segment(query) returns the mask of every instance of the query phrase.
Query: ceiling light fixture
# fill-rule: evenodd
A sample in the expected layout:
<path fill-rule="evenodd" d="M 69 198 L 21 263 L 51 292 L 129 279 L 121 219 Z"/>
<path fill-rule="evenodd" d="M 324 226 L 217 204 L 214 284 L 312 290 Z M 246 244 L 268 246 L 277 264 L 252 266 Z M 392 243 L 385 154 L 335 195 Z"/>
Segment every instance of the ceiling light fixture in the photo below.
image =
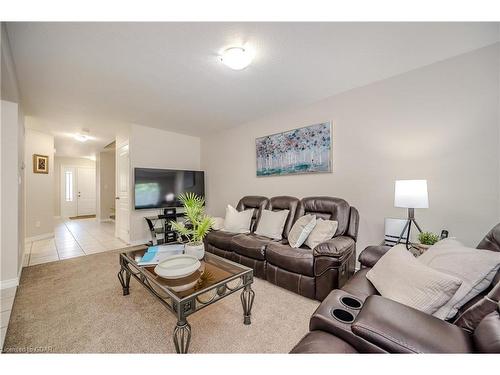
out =
<path fill-rule="evenodd" d="M 72 137 L 80 142 L 85 142 L 91 138 L 87 135 L 81 134 L 76 134 Z"/>
<path fill-rule="evenodd" d="M 248 50 L 241 47 L 231 47 L 222 52 L 220 59 L 225 65 L 234 70 L 241 70 L 247 67 L 251 63 L 253 58 L 252 54 Z"/>

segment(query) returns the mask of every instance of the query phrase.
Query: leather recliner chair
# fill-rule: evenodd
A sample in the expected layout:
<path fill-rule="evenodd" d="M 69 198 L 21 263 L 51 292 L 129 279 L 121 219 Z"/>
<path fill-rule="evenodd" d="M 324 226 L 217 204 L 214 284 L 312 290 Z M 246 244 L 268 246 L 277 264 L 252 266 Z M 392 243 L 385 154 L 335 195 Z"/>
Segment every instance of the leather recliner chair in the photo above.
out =
<path fill-rule="evenodd" d="M 311 197 L 300 200 L 293 197 L 281 196 L 272 198 L 265 203 L 265 197 L 244 197 L 239 203 L 251 201 L 255 208 L 255 222 L 249 234 L 233 234 L 221 231 L 213 231 L 208 234 L 205 240 L 205 246 L 206 250 L 253 268 L 255 276 L 266 279 L 274 284 L 310 298 L 321 300 L 326 297 L 331 290 L 343 285 L 354 272 L 355 262 L 355 243 L 357 236 L 359 217 L 357 210 L 342 199 L 330 197 Z M 335 220 L 339 223 L 337 231 L 332 239 L 320 244 L 313 249 L 303 246 L 298 249 L 289 246 L 287 238 L 290 230 L 297 219 L 306 214 L 313 214 L 320 218 Z M 285 224 L 281 241 L 276 241 L 254 234 L 261 210 L 265 208 L 276 211 L 286 209 L 290 211 Z M 238 204 L 237 210 L 244 207 L 250 206 Z"/>
<path fill-rule="evenodd" d="M 363 267 L 341 289 L 333 290 L 313 314 L 310 321 L 310 332 L 297 344 L 291 353 L 448 353 L 493 352 L 500 353 L 500 269 L 489 288 L 463 306 L 455 317 L 449 321 L 444 321 L 409 307 L 380 296 L 377 290 L 366 277 L 366 273 L 390 247 L 384 246 L 369 246 L 360 254 L 359 260 Z M 485 236 L 476 248 L 500 252 L 500 223 Z"/>

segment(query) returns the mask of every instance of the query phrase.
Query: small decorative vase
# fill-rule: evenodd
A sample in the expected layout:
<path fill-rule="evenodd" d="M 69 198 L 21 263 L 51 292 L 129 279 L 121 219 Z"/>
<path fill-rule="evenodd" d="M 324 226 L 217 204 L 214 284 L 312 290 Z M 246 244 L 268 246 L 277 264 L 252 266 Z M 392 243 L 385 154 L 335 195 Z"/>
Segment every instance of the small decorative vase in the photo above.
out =
<path fill-rule="evenodd" d="M 204 245 L 203 243 L 197 244 L 192 244 L 188 243 L 186 244 L 185 245 L 185 254 L 195 256 L 197 259 L 202 260 L 204 256 L 205 252 L 204 249 Z"/>

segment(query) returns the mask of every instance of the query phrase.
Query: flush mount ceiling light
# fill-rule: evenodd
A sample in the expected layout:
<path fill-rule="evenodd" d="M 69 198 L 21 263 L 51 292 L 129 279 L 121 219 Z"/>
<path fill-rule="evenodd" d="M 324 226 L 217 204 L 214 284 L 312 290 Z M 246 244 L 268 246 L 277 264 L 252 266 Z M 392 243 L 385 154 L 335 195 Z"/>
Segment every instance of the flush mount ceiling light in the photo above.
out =
<path fill-rule="evenodd" d="M 88 140 L 93 139 L 91 138 L 93 137 L 89 136 L 90 130 L 87 128 L 83 128 L 81 133 L 77 133 L 73 135 L 73 138 L 79 141 L 80 142 L 85 142 Z"/>
<path fill-rule="evenodd" d="M 73 134 L 73 138 L 81 142 L 85 142 L 91 138 L 87 135 L 83 134 L 75 134 L 74 136 Z"/>
<path fill-rule="evenodd" d="M 241 47 L 231 47 L 222 52 L 220 59 L 225 65 L 234 70 L 241 70 L 247 67 L 251 62 L 253 57 L 249 50 Z"/>

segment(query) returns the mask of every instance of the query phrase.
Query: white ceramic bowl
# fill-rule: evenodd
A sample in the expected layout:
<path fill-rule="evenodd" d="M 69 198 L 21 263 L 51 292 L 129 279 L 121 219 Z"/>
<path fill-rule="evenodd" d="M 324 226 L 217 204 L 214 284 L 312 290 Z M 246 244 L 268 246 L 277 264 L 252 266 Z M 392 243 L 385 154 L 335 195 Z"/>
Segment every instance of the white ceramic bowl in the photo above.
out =
<path fill-rule="evenodd" d="M 182 254 L 172 256 L 167 259 L 162 261 L 155 267 L 154 272 L 158 275 L 164 278 L 171 279 L 176 279 L 186 277 L 190 275 L 200 268 L 201 264 L 199 260 L 195 257 L 190 255 Z"/>

